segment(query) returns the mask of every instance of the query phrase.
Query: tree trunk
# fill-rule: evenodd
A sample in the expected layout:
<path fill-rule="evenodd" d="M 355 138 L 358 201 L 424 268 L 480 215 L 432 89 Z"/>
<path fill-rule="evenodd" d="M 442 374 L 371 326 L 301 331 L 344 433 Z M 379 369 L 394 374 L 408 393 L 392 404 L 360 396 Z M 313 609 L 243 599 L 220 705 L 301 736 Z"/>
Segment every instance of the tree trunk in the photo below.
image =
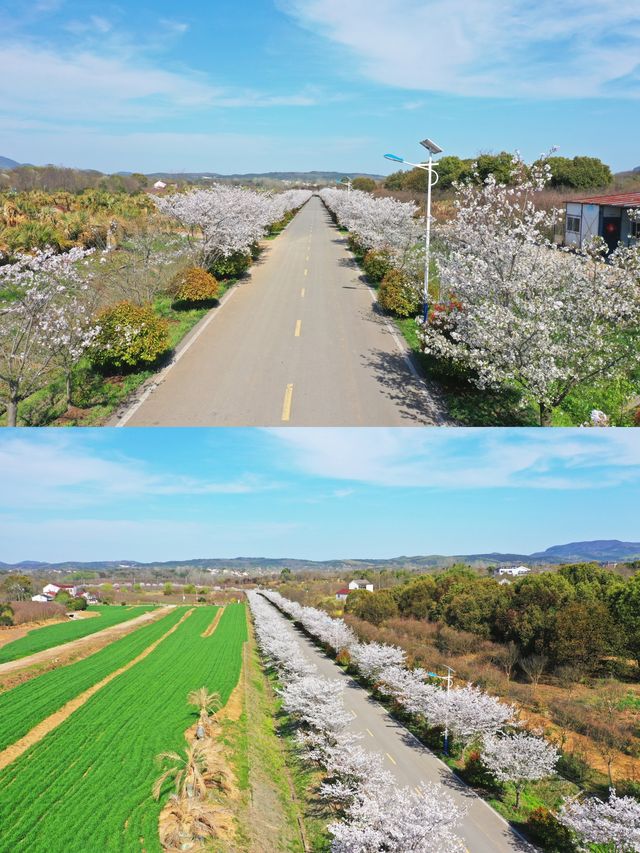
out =
<path fill-rule="evenodd" d="M 72 384 L 71 375 L 69 371 L 66 376 L 66 403 L 68 409 L 72 406 Z"/>
<path fill-rule="evenodd" d="M 7 426 L 12 427 L 17 427 L 17 399 L 13 398 L 9 399 L 7 406 Z"/>
<path fill-rule="evenodd" d="M 552 408 L 548 406 L 544 403 L 540 402 L 539 406 L 540 412 L 540 425 L 544 427 L 548 427 L 552 426 Z"/>
<path fill-rule="evenodd" d="M 520 788 L 521 787 L 517 786 L 515 787 L 516 793 L 516 797 L 514 809 L 517 810 L 519 806 L 520 798 Z"/>

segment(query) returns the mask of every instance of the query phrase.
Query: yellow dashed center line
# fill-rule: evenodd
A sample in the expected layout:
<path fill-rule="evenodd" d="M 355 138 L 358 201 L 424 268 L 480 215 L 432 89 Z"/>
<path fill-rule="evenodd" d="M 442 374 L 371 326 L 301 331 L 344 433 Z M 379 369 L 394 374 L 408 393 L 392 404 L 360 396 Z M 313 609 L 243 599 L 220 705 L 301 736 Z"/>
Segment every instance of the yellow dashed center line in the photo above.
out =
<path fill-rule="evenodd" d="M 301 297 L 304 298 L 305 296 L 305 288 L 302 288 L 301 291 Z"/>
<path fill-rule="evenodd" d="M 296 337 L 300 337 L 301 331 L 301 320 L 297 320 L 295 328 L 294 336 Z"/>
<path fill-rule="evenodd" d="M 374 737 L 373 733 L 367 728 L 366 729 L 367 733 L 372 737 Z"/>
<path fill-rule="evenodd" d="M 308 269 L 305 269 L 304 271 L 304 275 L 305 277 L 308 276 Z"/>
<path fill-rule="evenodd" d="M 286 388 L 285 393 L 282 411 L 282 421 L 286 422 L 290 420 L 292 404 L 293 388 L 293 384 L 288 384 Z"/>
<path fill-rule="evenodd" d="M 391 762 L 395 765 L 397 764 L 396 760 L 388 753 L 386 753 L 387 756 Z"/>

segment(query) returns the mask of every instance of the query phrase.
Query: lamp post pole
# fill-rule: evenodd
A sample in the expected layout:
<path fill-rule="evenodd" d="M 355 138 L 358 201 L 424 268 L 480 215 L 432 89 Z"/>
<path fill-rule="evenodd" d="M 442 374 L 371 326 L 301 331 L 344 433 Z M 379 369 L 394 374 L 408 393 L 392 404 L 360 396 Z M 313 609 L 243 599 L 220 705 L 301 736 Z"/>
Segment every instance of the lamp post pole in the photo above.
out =
<path fill-rule="evenodd" d="M 445 667 L 448 671 L 446 677 L 432 672 L 428 672 L 428 675 L 433 678 L 439 679 L 447 682 L 446 694 L 445 719 L 444 742 L 444 751 L 445 755 L 449 755 L 449 704 L 450 692 L 452 684 L 452 674 L 456 671 L 446 664 Z"/>
<path fill-rule="evenodd" d="M 425 264 L 423 298 L 423 324 L 428 322 L 429 301 L 430 255 L 431 223 L 432 188 L 438 181 L 439 177 L 434 167 L 433 156 L 442 152 L 442 148 L 428 138 L 419 143 L 429 151 L 429 158 L 427 164 L 419 164 L 411 163 L 396 155 L 390 154 L 384 154 L 386 159 L 424 170 L 427 174 L 427 193 L 425 247 Z"/>

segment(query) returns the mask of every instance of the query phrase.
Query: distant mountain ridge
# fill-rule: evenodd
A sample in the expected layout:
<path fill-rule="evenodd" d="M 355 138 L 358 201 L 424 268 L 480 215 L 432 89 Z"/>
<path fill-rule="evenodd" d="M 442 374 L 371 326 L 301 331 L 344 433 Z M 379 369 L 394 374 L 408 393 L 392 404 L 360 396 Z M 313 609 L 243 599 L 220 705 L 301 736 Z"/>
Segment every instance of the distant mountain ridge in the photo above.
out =
<path fill-rule="evenodd" d="M 495 552 L 482 554 L 452 555 L 402 556 L 386 559 L 344 559 L 320 561 L 286 558 L 239 557 L 230 559 L 212 558 L 195 558 L 190 560 L 145 562 L 127 560 L 83 562 L 68 561 L 57 563 L 27 561 L 11 564 L 0 562 L 0 571 L 37 571 L 81 569 L 87 570 L 112 571 L 141 568 L 150 569 L 155 567 L 169 570 L 187 568 L 268 572 L 283 568 L 289 568 L 293 571 L 353 571 L 386 567 L 393 568 L 422 569 L 445 567 L 456 562 L 465 562 L 480 567 L 519 562 L 532 565 L 559 564 L 570 562 L 621 562 L 640 559 L 640 542 L 624 542 L 617 540 L 597 540 L 552 546 L 544 551 L 528 555 L 524 554 Z"/>
<path fill-rule="evenodd" d="M 16 161 L 6 157 L 0 156 L 0 169 L 13 169 L 22 165 Z"/>

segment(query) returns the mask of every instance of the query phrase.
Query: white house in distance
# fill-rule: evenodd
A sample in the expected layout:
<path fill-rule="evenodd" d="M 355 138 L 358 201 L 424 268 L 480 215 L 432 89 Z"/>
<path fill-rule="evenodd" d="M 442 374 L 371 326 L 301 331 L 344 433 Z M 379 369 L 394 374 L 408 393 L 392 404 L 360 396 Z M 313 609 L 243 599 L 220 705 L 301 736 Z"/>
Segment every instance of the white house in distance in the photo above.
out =
<path fill-rule="evenodd" d="M 365 590 L 369 592 L 373 592 L 374 588 L 373 584 L 365 579 L 351 580 L 348 586 L 337 591 L 335 599 L 345 601 L 349 593 L 356 590 Z"/>
<path fill-rule="evenodd" d="M 43 587 L 43 594 L 51 596 L 53 598 L 58 592 L 62 591 L 67 593 L 72 597 L 77 597 L 78 593 L 78 589 L 75 585 L 59 584 L 49 583 Z"/>
<path fill-rule="evenodd" d="M 627 246 L 637 244 L 640 240 L 640 221 L 632 222 L 629 216 L 629 210 L 640 209 L 640 191 L 578 198 L 565 202 L 566 211 L 565 232 L 565 245 L 581 248 L 592 238 L 599 236 L 605 240 L 611 250 L 615 249 L 620 242 Z"/>
<path fill-rule="evenodd" d="M 500 576 L 509 575 L 507 576 L 517 577 L 529 574 L 531 570 L 527 566 L 519 565 L 521 566 L 507 567 L 502 567 L 498 568 L 496 573 Z"/>
<path fill-rule="evenodd" d="M 157 190 L 164 189 L 168 186 L 166 183 L 160 180 L 158 180 L 153 184 L 153 188 Z"/>
<path fill-rule="evenodd" d="M 53 600 L 53 596 L 47 595 L 42 593 L 31 596 L 31 600 L 35 602 L 45 603 L 49 602 Z"/>

